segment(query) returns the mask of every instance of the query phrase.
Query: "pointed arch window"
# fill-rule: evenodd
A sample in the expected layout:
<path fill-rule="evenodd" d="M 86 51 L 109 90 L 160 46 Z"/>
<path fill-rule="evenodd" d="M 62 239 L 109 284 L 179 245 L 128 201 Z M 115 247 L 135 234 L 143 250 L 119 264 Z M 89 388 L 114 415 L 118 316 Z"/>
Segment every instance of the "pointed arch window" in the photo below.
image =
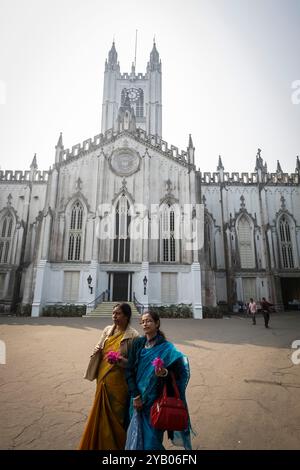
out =
<path fill-rule="evenodd" d="M 285 215 L 283 215 L 280 220 L 279 224 L 280 240 L 281 251 L 282 261 L 283 268 L 294 268 L 294 264 L 293 249 L 291 238 L 291 233 L 289 221 Z"/>
<path fill-rule="evenodd" d="M 241 269 L 251 269 L 255 268 L 254 248 L 253 243 L 253 237 L 252 232 L 253 234 L 252 228 L 247 217 L 244 214 L 240 219 L 238 225 L 238 237 L 240 257 Z"/>
<path fill-rule="evenodd" d="M 213 267 L 214 263 L 213 252 L 213 245 L 212 228 L 212 224 L 209 217 L 205 215 L 204 226 L 204 242 L 205 254 L 206 262 L 209 267 Z"/>
<path fill-rule="evenodd" d="M 130 206 L 127 198 L 124 193 L 119 199 L 116 206 L 115 237 L 114 241 L 113 258 L 113 262 L 130 262 L 130 239 L 128 230 L 131 221 L 131 217 L 129 214 Z"/>
<path fill-rule="evenodd" d="M 163 206 L 161 213 L 161 239 L 162 245 L 161 261 L 166 262 L 176 262 L 176 254 L 175 231 L 175 216 L 174 209 L 171 205 L 167 204 L 167 205 Z"/>
<path fill-rule="evenodd" d="M 83 226 L 83 208 L 82 204 L 77 200 L 73 205 L 71 209 L 70 226 L 69 226 L 68 260 L 71 261 L 79 261 L 81 257 L 82 238 L 83 236 L 82 230 Z"/>
<path fill-rule="evenodd" d="M 10 252 L 12 244 L 13 226 L 13 220 L 14 222 L 13 216 L 11 212 L 7 212 L 2 219 L 0 225 L 0 265 L 1 263 L 5 264 L 10 262 Z"/>

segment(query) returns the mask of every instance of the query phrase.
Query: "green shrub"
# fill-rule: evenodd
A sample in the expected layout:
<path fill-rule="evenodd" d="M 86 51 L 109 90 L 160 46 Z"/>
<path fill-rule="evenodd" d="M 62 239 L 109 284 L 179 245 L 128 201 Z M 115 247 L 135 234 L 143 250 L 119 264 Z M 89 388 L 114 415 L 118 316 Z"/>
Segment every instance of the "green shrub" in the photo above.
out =
<path fill-rule="evenodd" d="M 16 316 L 22 316 L 27 317 L 31 316 L 31 311 L 32 305 L 30 304 L 24 304 L 18 303 L 16 309 Z"/>
<path fill-rule="evenodd" d="M 42 312 L 42 316 L 51 317 L 80 317 L 86 313 L 86 306 L 84 305 L 79 305 L 69 304 L 65 305 L 55 304 L 53 305 L 48 305 L 44 307 Z"/>
<path fill-rule="evenodd" d="M 203 318 L 221 318 L 223 317 L 223 313 L 220 307 L 218 306 L 203 306 Z"/>
<path fill-rule="evenodd" d="M 172 305 L 164 306 L 160 306 L 150 305 L 148 309 L 152 312 L 156 312 L 161 318 L 193 318 L 192 308 L 192 304 L 170 304 Z"/>

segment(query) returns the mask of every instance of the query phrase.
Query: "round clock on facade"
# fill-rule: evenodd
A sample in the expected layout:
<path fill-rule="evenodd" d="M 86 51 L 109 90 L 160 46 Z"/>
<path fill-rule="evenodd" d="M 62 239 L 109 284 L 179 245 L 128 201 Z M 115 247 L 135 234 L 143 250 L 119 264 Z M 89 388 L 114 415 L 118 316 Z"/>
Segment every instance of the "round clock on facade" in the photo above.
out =
<path fill-rule="evenodd" d="M 116 173 L 121 176 L 129 176 L 134 173 L 139 169 L 140 159 L 138 154 L 135 150 L 127 148 L 119 148 L 113 152 L 110 159 L 110 163 L 112 170 Z"/>
<path fill-rule="evenodd" d="M 128 95 L 131 102 L 134 102 L 138 100 L 140 96 L 140 90 L 136 88 L 130 88 L 126 90 Z"/>

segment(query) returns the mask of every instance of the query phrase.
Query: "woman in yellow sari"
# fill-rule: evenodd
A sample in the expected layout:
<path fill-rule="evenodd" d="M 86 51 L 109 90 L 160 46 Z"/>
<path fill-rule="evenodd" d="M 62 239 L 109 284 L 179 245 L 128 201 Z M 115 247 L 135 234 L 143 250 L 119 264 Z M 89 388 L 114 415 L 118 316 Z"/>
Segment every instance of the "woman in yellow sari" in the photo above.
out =
<path fill-rule="evenodd" d="M 139 335 L 137 331 L 130 327 L 131 309 L 127 303 L 117 304 L 114 308 L 112 316 L 114 324 L 105 328 L 101 338 L 94 350 L 94 354 L 102 354 L 98 372 L 96 392 L 94 402 L 85 427 L 79 446 L 79 450 L 117 450 L 124 449 L 126 440 L 126 417 L 128 410 L 128 390 L 124 372 L 127 362 L 128 355 L 133 339 Z M 116 363 L 111 359 L 107 358 L 107 353 L 112 351 L 121 353 Z"/>

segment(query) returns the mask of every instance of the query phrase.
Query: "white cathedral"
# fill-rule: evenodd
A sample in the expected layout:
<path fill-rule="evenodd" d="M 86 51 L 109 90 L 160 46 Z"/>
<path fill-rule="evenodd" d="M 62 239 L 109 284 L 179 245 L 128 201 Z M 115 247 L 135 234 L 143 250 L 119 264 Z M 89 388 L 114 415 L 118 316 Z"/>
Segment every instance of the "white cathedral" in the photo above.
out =
<path fill-rule="evenodd" d="M 105 63 L 101 134 L 65 150 L 61 134 L 55 149 L 55 160 L 49 171 L 39 171 L 35 155 L 28 171 L 0 171 L 0 312 L 14 311 L 17 305 L 31 305 L 31 316 L 39 316 L 44 306 L 71 304 L 86 305 L 89 313 L 103 297 L 111 301 L 137 301 L 145 306 L 152 305 L 190 304 L 195 318 L 201 319 L 203 306 L 227 304 L 230 310 L 239 302 L 248 302 L 250 297 L 260 299 L 264 296 L 283 309 L 300 300 L 300 163 L 297 156 L 295 174 L 283 173 L 278 161 L 276 173 L 269 173 L 258 148 L 254 173 L 226 173 L 220 156 L 216 172 L 202 173 L 195 165 L 195 151 L 190 135 L 186 152 L 162 140 L 162 78 L 159 54 L 154 42 L 145 74 L 136 73 L 134 63 L 130 73 L 121 73 L 114 42 Z"/>

